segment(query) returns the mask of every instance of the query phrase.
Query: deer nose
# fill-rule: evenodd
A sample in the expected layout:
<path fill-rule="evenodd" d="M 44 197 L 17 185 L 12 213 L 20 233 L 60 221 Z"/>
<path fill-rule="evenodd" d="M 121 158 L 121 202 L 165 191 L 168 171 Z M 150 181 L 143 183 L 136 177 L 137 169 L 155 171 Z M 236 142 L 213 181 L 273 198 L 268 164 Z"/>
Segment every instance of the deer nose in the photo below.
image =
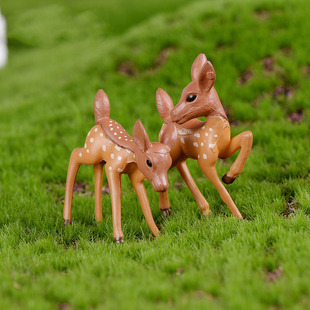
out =
<path fill-rule="evenodd" d="M 154 189 L 158 192 L 162 192 L 168 190 L 169 186 L 168 180 L 165 178 L 160 180 L 159 180 L 154 184 L 153 185 Z"/>

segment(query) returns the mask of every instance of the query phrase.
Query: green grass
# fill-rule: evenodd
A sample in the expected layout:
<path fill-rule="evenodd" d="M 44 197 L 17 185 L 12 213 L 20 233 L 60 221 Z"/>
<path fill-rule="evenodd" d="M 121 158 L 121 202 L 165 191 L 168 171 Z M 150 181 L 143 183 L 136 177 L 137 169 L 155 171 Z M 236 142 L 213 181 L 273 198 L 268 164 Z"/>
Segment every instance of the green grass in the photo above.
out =
<path fill-rule="evenodd" d="M 15 1 L 3 0 L 0 6 L 8 21 L 9 63 L 0 73 L 0 309 L 310 309 L 310 280 L 309 257 L 310 249 L 310 186 L 309 182 L 310 58 L 310 6 L 307 0 L 271 1 L 154 1 L 145 2 L 117 0 L 99 4 L 95 1 Z M 190 81 L 190 66 L 197 55 L 203 51 L 214 65 L 217 75 L 215 86 L 233 124 L 233 135 L 249 129 L 254 135 L 253 149 L 243 172 L 234 184 L 227 187 L 232 197 L 247 220 L 241 221 L 234 219 L 214 188 L 203 176 L 195 161 L 187 161 L 200 189 L 209 202 L 214 215 L 204 218 L 176 170 L 169 172 L 170 194 L 173 216 L 167 220 L 162 220 L 158 207 L 158 195 L 147 182 L 146 187 L 156 223 L 161 225 L 162 235 L 156 239 L 152 237 L 127 177 L 123 177 L 122 220 L 125 242 L 121 247 L 113 242 L 110 195 L 103 195 L 103 221 L 97 225 L 94 220 L 93 168 L 82 166 L 77 181 L 89 183 L 91 195 L 75 195 L 73 202 L 73 226 L 63 227 L 62 216 L 65 179 L 70 152 L 76 147 L 82 146 L 87 132 L 94 124 L 93 101 L 97 88 L 103 88 L 111 100 L 111 116 L 131 132 L 136 118 L 142 120 L 152 140 L 156 140 L 162 122 L 156 110 L 154 93 L 158 87 L 165 89 L 176 103 L 184 86 Z M 228 171 L 235 157 L 216 165 L 220 176 Z M 290 217 L 281 216 L 292 201 L 298 202 Z M 298 123 L 290 122 L 290 114 L 300 111 L 304 118 Z M 263 62 L 269 56 L 273 61 L 273 71 L 267 71 Z M 239 78 L 250 71 L 250 79 L 242 84 Z M 278 90 L 282 87 L 292 92 L 290 96 Z"/>

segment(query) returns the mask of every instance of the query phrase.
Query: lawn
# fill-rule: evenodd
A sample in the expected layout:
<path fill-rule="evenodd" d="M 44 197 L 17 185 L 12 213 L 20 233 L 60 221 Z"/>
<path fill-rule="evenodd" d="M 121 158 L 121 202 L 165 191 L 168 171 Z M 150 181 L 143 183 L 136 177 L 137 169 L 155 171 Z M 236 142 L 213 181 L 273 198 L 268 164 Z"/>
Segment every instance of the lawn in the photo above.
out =
<path fill-rule="evenodd" d="M 3 0 L 0 7 L 8 22 L 9 63 L 0 73 L 0 309 L 271 309 L 310 309 L 310 182 L 310 39 L 310 5 L 308 0 L 198 1 L 181 0 L 157 1 L 103 1 L 87 0 L 67 1 Z M 199 53 L 205 53 L 214 66 L 217 76 L 215 86 L 231 121 L 232 134 L 236 135 L 245 130 L 252 130 L 254 137 L 253 148 L 242 175 L 227 188 L 245 219 L 241 221 L 233 217 L 213 186 L 203 175 L 195 161 L 187 160 L 190 170 L 214 214 L 205 218 L 175 168 L 169 172 L 172 216 L 166 220 L 161 217 L 158 205 L 158 196 L 149 183 L 145 183 L 154 218 L 162 233 L 160 237 L 153 238 L 145 221 L 136 196 L 126 175 L 122 180 L 122 224 L 125 241 L 122 245 L 115 244 L 113 237 L 110 195 L 103 194 L 103 222 L 95 223 L 93 167 L 81 166 L 77 179 L 79 185 L 73 199 L 72 226 L 64 227 L 62 216 L 67 167 L 71 151 L 83 145 L 87 133 L 94 124 L 93 101 L 98 88 L 103 88 L 109 96 L 111 104 L 111 117 L 119 122 L 131 133 L 136 119 L 141 119 L 152 141 L 156 142 L 162 121 L 156 110 L 155 93 L 159 86 L 169 93 L 176 105 L 184 86 L 190 82 L 190 66 Z M 216 164 L 220 176 L 225 175 L 236 156 Z M 103 184 L 108 184 L 104 174 Z"/>

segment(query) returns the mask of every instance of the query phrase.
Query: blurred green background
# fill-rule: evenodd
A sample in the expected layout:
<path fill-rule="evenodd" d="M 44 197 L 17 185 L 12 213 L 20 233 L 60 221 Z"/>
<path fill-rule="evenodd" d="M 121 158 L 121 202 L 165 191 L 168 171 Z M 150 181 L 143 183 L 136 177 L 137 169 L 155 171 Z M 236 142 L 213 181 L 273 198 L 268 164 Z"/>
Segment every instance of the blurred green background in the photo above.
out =
<path fill-rule="evenodd" d="M 310 197 L 309 173 L 310 169 L 309 117 L 310 107 L 310 4 L 307 0 L 199 1 L 172 0 L 160 1 L 83 1 L 1 1 L 1 10 L 7 21 L 9 63 L 0 72 L 0 309 L 272 309 L 309 309 Z M 195 161 L 188 161 L 192 175 L 209 203 L 214 215 L 204 218 L 176 170 L 169 172 L 172 217 L 167 220 L 162 219 L 158 208 L 158 194 L 153 191 L 149 183 L 145 183 L 156 223 L 161 226 L 162 236 L 153 239 L 135 195 L 125 175 L 122 181 L 122 220 L 125 242 L 122 246 L 114 244 L 113 239 L 110 199 L 108 194 L 103 195 L 103 222 L 98 224 L 94 221 L 93 168 L 81 166 L 77 180 L 81 183 L 73 201 L 73 226 L 64 227 L 62 221 L 63 201 L 67 167 L 71 151 L 83 145 L 87 133 L 94 124 L 93 101 L 97 90 L 102 87 L 110 97 L 111 117 L 120 123 L 131 133 L 136 119 L 141 118 L 151 139 L 156 142 L 162 122 L 156 110 L 155 93 L 158 87 L 165 89 L 176 104 L 183 88 L 190 80 L 190 66 L 199 53 L 204 53 L 215 67 L 217 78 L 215 86 L 231 121 L 233 136 L 247 129 L 254 133 L 253 149 L 243 172 L 234 183 L 226 187 L 246 220 L 240 221 L 233 218 L 213 186 L 203 175 Z M 235 157 L 219 162 L 217 168 L 220 177 L 228 171 Z"/>

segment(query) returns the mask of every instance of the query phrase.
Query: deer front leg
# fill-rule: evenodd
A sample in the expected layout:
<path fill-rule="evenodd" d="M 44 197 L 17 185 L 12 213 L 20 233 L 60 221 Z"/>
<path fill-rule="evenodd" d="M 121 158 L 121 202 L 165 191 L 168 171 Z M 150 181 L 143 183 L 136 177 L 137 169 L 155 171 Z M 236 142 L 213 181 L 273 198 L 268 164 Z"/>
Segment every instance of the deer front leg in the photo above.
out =
<path fill-rule="evenodd" d="M 80 149 L 74 149 L 72 153 L 70 158 L 67 175 L 66 183 L 65 198 L 63 216 L 65 226 L 66 225 L 71 224 L 71 218 L 72 204 L 74 185 L 78 170 L 80 166 L 79 155 Z"/>
<path fill-rule="evenodd" d="M 207 162 L 201 155 L 199 159 L 198 158 L 198 163 L 200 168 L 208 179 L 210 180 L 217 190 L 225 204 L 228 206 L 232 213 L 235 217 L 242 218 L 242 216 L 223 184 L 221 182 L 217 174 L 215 166 L 215 161 L 217 160 L 211 160 L 211 162 Z"/>
<path fill-rule="evenodd" d="M 133 173 L 129 174 L 129 177 L 132 184 L 135 190 L 144 215 L 147 222 L 152 232 L 155 237 L 160 233 L 154 221 L 148 199 L 143 182 L 145 178 L 143 174 L 137 169 Z"/>
<path fill-rule="evenodd" d="M 194 181 L 190 173 L 186 164 L 185 159 L 184 161 L 180 161 L 176 166 L 178 170 L 194 197 L 197 203 L 203 214 L 204 215 L 212 214 L 208 203 L 204 197 L 201 193 Z"/>
<path fill-rule="evenodd" d="M 223 183 L 229 184 L 233 182 L 236 178 L 243 170 L 245 164 L 251 150 L 253 140 L 253 136 L 250 131 L 246 131 L 241 133 L 232 139 L 231 139 L 230 143 L 228 147 L 225 151 L 220 157 L 224 159 L 229 157 L 233 155 L 237 150 L 241 148 L 240 153 L 228 172 L 222 177 Z"/>
<path fill-rule="evenodd" d="M 164 216 L 166 218 L 171 215 L 170 203 L 168 194 L 168 190 L 161 192 L 159 192 L 159 206 L 162 216 Z"/>
<path fill-rule="evenodd" d="M 122 243 L 123 241 L 123 233 L 121 229 L 121 177 L 119 173 L 109 169 L 111 166 L 106 165 L 105 168 L 108 181 L 110 190 L 111 201 L 112 205 L 113 232 L 114 238 L 117 243 Z"/>
<path fill-rule="evenodd" d="M 102 221 L 102 185 L 103 169 L 104 163 L 102 162 L 99 163 L 94 165 L 94 171 L 95 191 L 95 215 L 96 221 Z"/>

